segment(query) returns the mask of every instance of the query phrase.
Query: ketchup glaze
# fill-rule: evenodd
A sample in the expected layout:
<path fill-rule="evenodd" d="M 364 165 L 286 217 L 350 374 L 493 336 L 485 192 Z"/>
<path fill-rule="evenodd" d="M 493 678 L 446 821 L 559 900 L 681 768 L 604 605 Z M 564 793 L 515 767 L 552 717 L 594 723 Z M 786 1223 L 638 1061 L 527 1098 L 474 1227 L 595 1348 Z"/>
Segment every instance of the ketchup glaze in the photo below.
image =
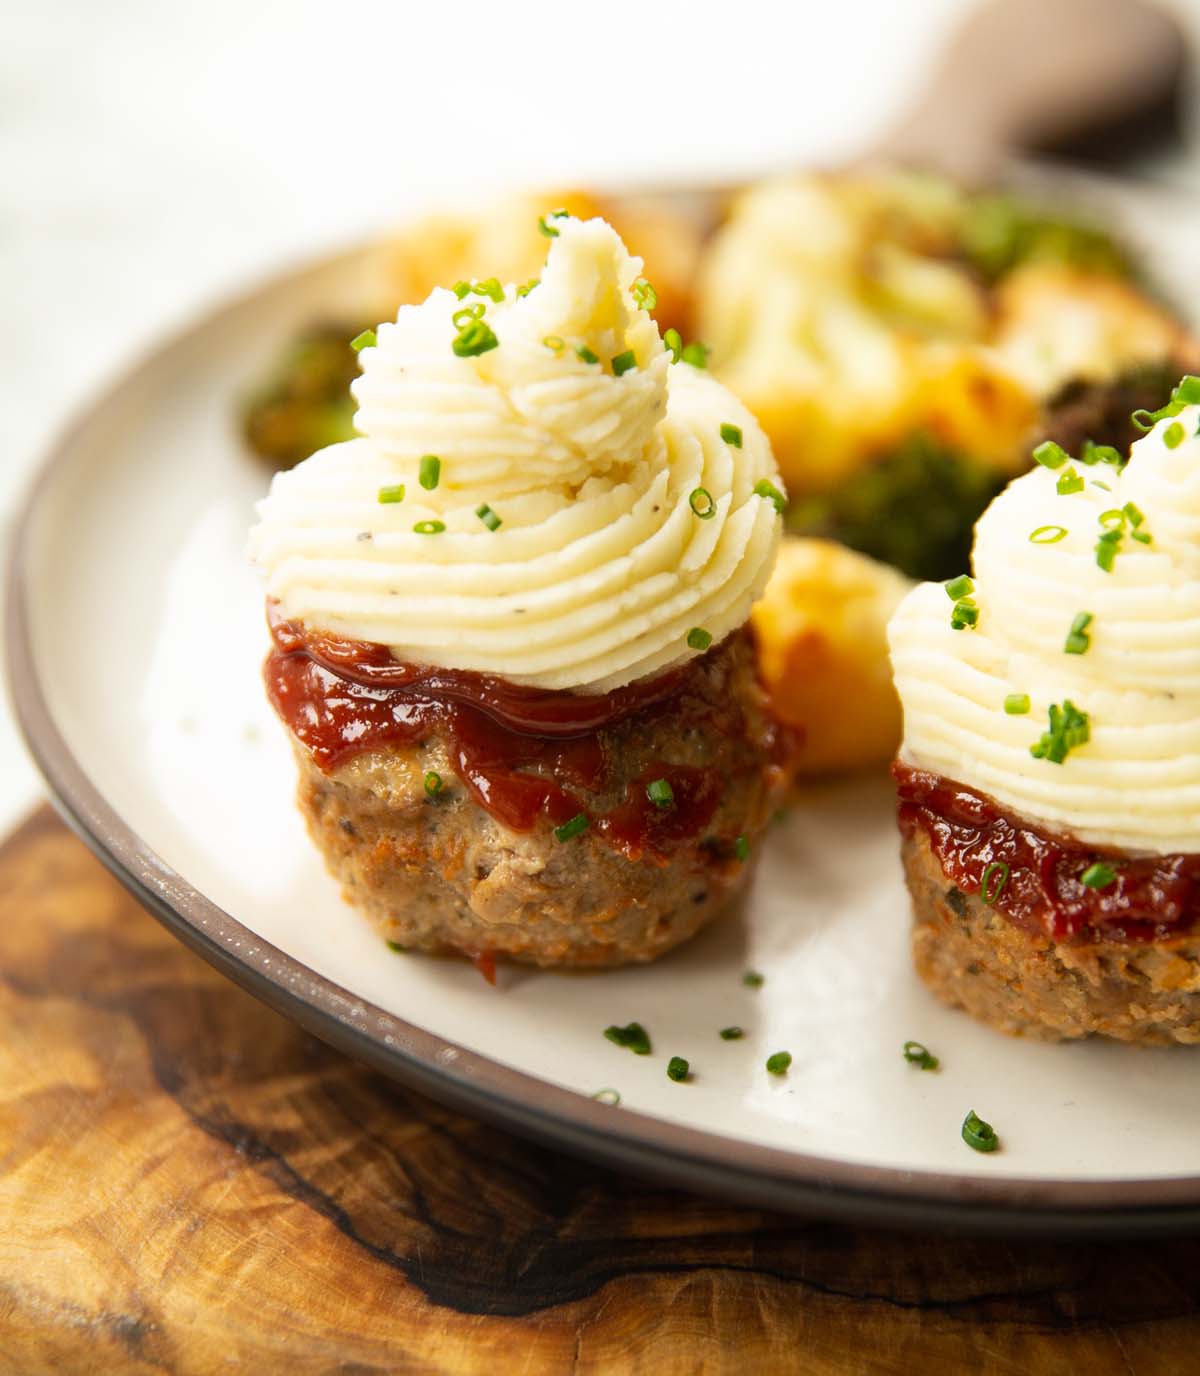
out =
<path fill-rule="evenodd" d="M 1147 942 L 1182 936 L 1200 922 L 1200 854 L 1141 856 L 1087 846 L 1066 834 L 1041 829 L 1001 808 L 990 798 L 942 776 L 896 762 L 891 769 L 898 788 L 898 823 L 905 838 L 919 829 L 926 835 L 947 879 L 964 892 L 979 893 L 987 867 L 999 861 L 1010 871 L 991 904 L 1015 925 L 1059 941 Z M 1082 884 L 1081 875 L 1095 862 L 1103 862 L 1115 872 L 1115 882 L 1101 890 Z M 994 871 L 988 890 L 996 888 L 1001 871 Z"/>
<path fill-rule="evenodd" d="M 661 722 L 666 714 L 684 717 L 743 745 L 743 769 L 764 767 L 750 744 L 744 710 L 730 693 L 714 704 L 687 690 L 698 661 L 602 695 L 553 692 L 514 684 L 496 676 L 397 662 L 386 646 L 345 639 L 283 619 L 276 604 L 267 604 L 273 646 L 263 668 L 268 695 L 279 716 L 324 772 L 331 772 L 356 754 L 392 745 L 417 746 L 433 734 L 446 741 L 452 765 L 472 800 L 513 831 L 530 832 L 543 817 L 555 827 L 586 811 L 593 831 L 630 858 L 662 862 L 665 853 L 704 834 L 728 785 L 730 770 L 712 765 L 682 765 L 656 761 L 624 785 L 614 753 L 614 727 Z M 670 808 L 658 808 L 646 795 L 647 783 L 665 778 L 675 797 Z M 600 813 L 594 812 L 595 794 L 615 793 L 617 804 Z M 732 639 L 710 649 L 704 659 L 728 654 Z M 735 837 L 717 838 L 719 852 L 731 848 Z"/>

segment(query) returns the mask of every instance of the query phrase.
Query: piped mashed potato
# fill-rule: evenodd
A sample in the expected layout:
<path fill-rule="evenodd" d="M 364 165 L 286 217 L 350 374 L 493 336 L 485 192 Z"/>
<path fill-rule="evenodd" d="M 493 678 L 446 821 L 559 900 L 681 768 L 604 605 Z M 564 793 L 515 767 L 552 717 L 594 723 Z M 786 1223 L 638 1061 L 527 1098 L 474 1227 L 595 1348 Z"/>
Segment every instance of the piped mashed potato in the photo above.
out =
<path fill-rule="evenodd" d="M 693 657 L 743 624 L 770 575 L 780 535 L 778 476 L 767 439 L 749 411 L 701 368 L 673 360 L 651 315 L 640 265 L 605 221 L 548 218 L 549 256 L 539 283 L 524 291 L 492 281 L 434 290 L 421 306 L 404 306 L 361 353 L 362 375 L 354 385 L 360 438 L 328 447 L 274 480 L 251 536 L 251 552 L 285 615 L 315 629 L 388 646 L 398 660 L 487 673 L 540 688 L 607 691 Z"/>
<path fill-rule="evenodd" d="M 1179 401 L 1200 401 L 1200 381 L 1188 378 L 1176 392 L 1176 403 L 1133 448 L 1123 472 L 1114 453 L 1089 466 L 1050 448 L 1039 452 L 1043 464 L 1010 485 L 992 504 L 976 528 L 973 587 L 922 583 L 901 604 L 890 625 L 891 654 L 904 714 L 903 761 L 981 790 L 1012 811 L 1095 845 L 1155 854 L 1200 852 L 1200 435 L 1200 406 Z M 954 607 L 965 596 L 965 616 Z"/>

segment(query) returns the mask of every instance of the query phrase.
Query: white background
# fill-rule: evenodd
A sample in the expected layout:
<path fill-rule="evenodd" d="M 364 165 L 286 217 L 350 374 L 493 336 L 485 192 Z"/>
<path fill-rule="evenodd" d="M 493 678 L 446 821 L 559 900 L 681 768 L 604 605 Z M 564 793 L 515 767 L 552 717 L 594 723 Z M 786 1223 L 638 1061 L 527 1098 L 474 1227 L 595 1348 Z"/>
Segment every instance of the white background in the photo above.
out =
<path fill-rule="evenodd" d="M 506 3 L 258 0 L 0 0 L 0 527 L 11 511 L 32 461 L 72 406 L 157 333 L 258 272 L 397 220 L 440 199 L 479 196 L 502 185 L 712 180 L 849 157 L 880 135 L 913 95 L 966 0 L 805 0 L 722 3 L 607 0 Z M 37 785 L 0 705 L 0 834 L 37 798 Z M 1194 155 L 1159 170 L 1200 188 L 1200 163 Z M 1200 34 L 1200 0 L 1180 7 Z"/>

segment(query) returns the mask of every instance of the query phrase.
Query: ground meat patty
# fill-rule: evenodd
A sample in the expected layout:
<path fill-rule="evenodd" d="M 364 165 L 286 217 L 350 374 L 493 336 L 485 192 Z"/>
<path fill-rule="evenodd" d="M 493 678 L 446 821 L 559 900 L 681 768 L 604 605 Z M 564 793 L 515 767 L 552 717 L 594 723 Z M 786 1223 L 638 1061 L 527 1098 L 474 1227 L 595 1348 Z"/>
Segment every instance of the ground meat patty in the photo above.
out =
<path fill-rule="evenodd" d="M 771 762 L 776 729 L 766 710 L 749 635 L 740 634 L 690 666 L 682 690 L 667 703 L 643 710 L 600 731 L 611 766 L 602 792 L 579 797 L 581 806 L 597 823 L 569 841 L 559 841 L 546 817 L 527 833 L 505 827 L 471 797 L 452 766 L 450 742 L 435 732 L 419 743 L 365 750 L 326 775 L 302 746 L 295 744 L 301 772 L 299 802 L 312 834 L 349 901 L 366 913 L 389 941 L 423 951 L 503 956 L 544 966 L 608 966 L 653 959 L 705 926 L 748 880 L 759 838 L 778 803 L 784 772 Z M 697 834 L 632 859 L 603 834 L 598 819 L 620 807 L 633 790 L 644 792 L 646 771 L 663 764 L 710 771 L 718 782 L 712 814 Z M 427 796 L 423 781 L 428 770 L 440 774 L 444 787 L 435 798 Z M 738 837 L 744 837 L 752 859 L 738 859 Z"/>
<path fill-rule="evenodd" d="M 1098 1034 L 1120 1040 L 1158 1044 L 1200 1042 L 1200 936 L 1194 932 L 1160 942 L 1058 942 L 1015 925 L 976 895 L 962 892 L 948 880 L 924 830 L 917 829 L 903 841 L 902 859 L 914 907 L 913 952 L 918 973 L 938 998 L 1009 1034 L 1054 1041 Z"/>

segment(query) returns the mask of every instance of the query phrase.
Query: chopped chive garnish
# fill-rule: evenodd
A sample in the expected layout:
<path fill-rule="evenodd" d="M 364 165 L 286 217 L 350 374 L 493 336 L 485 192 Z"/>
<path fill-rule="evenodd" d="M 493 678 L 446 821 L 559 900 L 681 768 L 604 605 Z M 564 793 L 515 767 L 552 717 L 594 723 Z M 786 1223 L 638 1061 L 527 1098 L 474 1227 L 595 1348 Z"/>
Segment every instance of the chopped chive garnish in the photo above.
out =
<path fill-rule="evenodd" d="M 611 367 L 614 376 L 619 377 L 629 370 L 636 368 L 636 357 L 633 350 L 625 350 L 611 359 Z"/>
<path fill-rule="evenodd" d="M 539 231 L 547 238 L 559 237 L 559 230 L 548 223 L 551 219 L 566 218 L 569 213 L 564 209 L 558 209 L 538 218 Z"/>
<path fill-rule="evenodd" d="M 993 1127 L 982 1119 L 972 1110 L 967 1115 L 963 1122 L 961 1132 L 964 1142 L 978 1152 L 988 1153 L 995 1151 L 999 1145 L 999 1139 Z"/>
<path fill-rule="evenodd" d="M 1070 455 L 1058 444 L 1052 440 L 1046 440 L 1037 446 L 1032 453 L 1034 460 L 1042 466 L 1052 470 L 1060 468 L 1069 461 Z"/>
<path fill-rule="evenodd" d="M 436 490 L 440 479 L 441 463 L 440 458 L 434 455 L 425 455 L 420 459 L 418 476 L 421 487 L 428 491 Z"/>
<path fill-rule="evenodd" d="M 724 1028 L 720 1030 L 719 1035 L 721 1039 L 728 1041 L 741 1039 L 744 1035 L 743 1029 L 737 1025 Z"/>
<path fill-rule="evenodd" d="M 689 648 L 699 651 L 707 650 L 712 642 L 712 634 L 700 627 L 695 627 L 688 631 L 686 642 Z"/>
<path fill-rule="evenodd" d="M 415 523 L 413 527 L 413 532 L 423 535 L 430 535 L 442 533 L 446 530 L 446 526 L 441 520 L 435 519 L 427 519 Z"/>
<path fill-rule="evenodd" d="M 683 346 L 681 335 L 677 329 L 671 328 L 663 334 L 663 343 L 665 347 L 672 355 L 673 362 L 678 363 L 681 357 Z"/>
<path fill-rule="evenodd" d="M 658 300 L 656 291 L 646 278 L 638 277 L 630 290 L 635 303 L 641 310 L 652 311 L 656 308 Z"/>
<path fill-rule="evenodd" d="M 682 361 L 700 369 L 707 368 L 707 359 L 711 351 L 709 347 L 697 340 L 683 347 L 680 357 Z"/>
<path fill-rule="evenodd" d="M 668 1078 L 677 1083 L 686 1081 L 689 1077 L 690 1069 L 689 1062 L 684 1058 L 677 1056 L 673 1056 L 669 1059 L 666 1071 Z"/>
<path fill-rule="evenodd" d="M 1120 469 L 1124 467 L 1126 461 L 1118 449 L 1112 446 L 1095 444 L 1091 439 L 1085 439 L 1081 451 L 1079 461 L 1085 465 L 1092 466 L 1098 463 L 1104 463 Z"/>
<path fill-rule="evenodd" d="M 621 1101 L 621 1095 L 616 1089 L 606 1087 L 597 1091 L 591 1096 L 594 1101 L 611 1106 L 618 1106 Z"/>
<path fill-rule="evenodd" d="M 386 939 L 385 943 L 392 952 L 406 955 L 408 948 L 397 942 L 390 939 Z"/>
<path fill-rule="evenodd" d="M 1103 531 L 1098 540 L 1095 550 L 1096 563 L 1103 571 L 1111 573 L 1113 569 L 1122 538 L 1121 529 Z"/>
<path fill-rule="evenodd" d="M 540 284 L 540 278 L 533 278 L 524 284 L 516 288 L 516 294 L 518 298 L 523 298 L 529 294 L 532 290 Z"/>
<path fill-rule="evenodd" d="M 978 625 L 979 609 L 974 599 L 965 596 L 956 601 L 951 613 L 951 629 L 960 630 Z"/>
<path fill-rule="evenodd" d="M 974 582 L 969 576 L 964 574 L 944 584 L 945 591 L 951 600 L 955 601 L 968 596 L 974 592 Z"/>
<path fill-rule="evenodd" d="M 689 496 L 689 504 L 693 512 L 701 519 L 711 519 L 716 513 L 716 505 L 709 491 L 702 487 L 696 487 Z"/>
<path fill-rule="evenodd" d="M 1093 480 L 1092 487 L 1111 493 L 1112 489 L 1110 485 L 1104 482 L 1097 480 Z"/>
<path fill-rule="evenodd" d="M 1116 872 L 1108 865 L 1102 862 L 1095 862 L 1086 869 L 1080 876 L 1080 881 L 1084 886 L 1097 890 L 1104 890 L 1116 882 Z"/>
<path fill-rule="evenodd" d="M 544 337 L 542 342 L 545 347 L 555 352 L 561 352 L 566 344 L 561 336 L 553 335 L 548 335 Z"/>
<path fill-rule="evenodd" d="M 1018 694 L 1014 693 L 1006 696 L 1003 704 L 1004 712 L 1009 715 L 1023 715 L 1029 713 L 1031 706 L 1031 700 L 1029 695 L 1024 693 Z"/>
<path fill-rule="evenodd" d="M 472 319 L 459 327 L 459 332 L 452 342 L 452 352 L 459 357 L 476 357 L 497 347 L 499 340 L 489 325 L 483 319 Z"/>
<path fill-rule="evenodd" d="M 587 814 L 581 812 L 553 830 L 553 834 L 559 842 L 567 842 L 583 832 L 589 827 L 590 821 Z"/>
<path fill-rule="evenodd" d="M 463 329 L 473 321 L 482 318 L 486 310 L 485 304 L 477 302 L 461 308 L 452 315 L 452 323 L 457 330 Z"/>
<path fill-rule="evenodd" d="M 491 277 L 474 283 L 470 289 L 476 294 L 486 296 L 495 302 L 500 304 L 504 299 L 504 293 L 502 285 L 496 277 Z"/>
<path fill-rule="evenodd" d="M 903 1048 L 904 1059 L 909 1063 L 917 1066 L 921 1069 L 929 1071 L 936 1070 L 940 1064 L 939 1058 L 931 1053 L 922 1043 L 910 1040 L 905 1042 Z"/>
<path fill-rule="evenodd" d="M 668 780 L 661 778 L 651 781 L 646 787 L 646 796 L 657 808 L 667 809 L 673 806 L 675 801 L 672 787 Z"/>
<path fill-rule="evenodd" d="M 423 784 L 426 795 L 432 798 L 437 796 L 442 792 L 444 785 L 442 778 L 438 772 L 432 770 L 425 773 Z"/>
<path fill-rule="evenodd" d="M 786 498 L 776 485 L 766 478 L 758 480 L 753 489 L 755 494 L 770 500 L 775 507 L 776 511 L 781 513 L 785 510 L 787 503 Z"/>
<path fill-rule="evenodd" d="M 1044 525 L 1033 530 L 1028 538 L 1030 543 L 1041 544 L 1049 544 L 1056 543 L 1066 537 L 1068 533 L 1067 528 L 1060 525 Z"/>
<path fill-rule="evenodd" d="M 785 1075 L 792 1064 L 792 1054 L 787 1051 L 780 1051 L 769 1056 L 765 1063 L 765 1067 L 770 1074 L 778 1076 Z"/>
<path fill-rule="evenodd" d="M 1136 427 L 1144 432 L 1149 431 L 1159 420 L 1179 414 L 1186 406 L 1200 402 L 1200 378 L 1193 375 L 1185 375 L 1173 390 L 1170 401 L 1156 412 L 1141 410 L 1133 412 L 1130 419 Z"/>
<path fill-rule="evenodd" d="M 1049 725 L 1036 744 L 1030 747 L 1030 753 L 1034 758 L 1043 759 L 1056 764 L 1063 764 L 1071 750 L 1087 743 L 1090 738 L 1090 720 L 1086 712 L 1081 711 L 1068 699 L 1064 699 L 1063 705 L 1051 704 L 1048 710 Z"/>
<path fill-rule="evenodd" d="M 378 503 L 383 504 L 395 504 L 403 501 L 405 494 L 405 484 L 396 484 L 382 487 L 378 491 Z"/>
<path fill-rule="evenodd" d="M 476 508 L 475 513 L 489 531 L 495 532 L 502 523 L 502 519 L 485 503 Z"/>
<path fill-rule="evenodd" d="M 765 977 L 759 972 L 752 970 L 748 970 L 743 975 L 741 981 L 744 987 L 755 989 L 761 988 L 765 982 Z"/>
<path fill-rule="evenodd" d="M 576 349 L 576 353 L 579 358 L 586 363 L 591 364 L 595 364 L 599 362 L 599 358 L 597 354 L 587 346 L 581 346 Z"/>
<path fill-rule="evenodd" d="M 636 1055 L 649 1055 L 652 1049 L 649 1035 L 639 1022 L 632 1022 L 624 1027 L 613 1025 L 605 1029 L 604 1036 L 616 1045 L 630 1050 Z"/>
<path fill-rule="evenodd" d="M 1086 653 L 1090 645 L 1090 638 L 1086 631 L 1093 620 L 1093 614 L 1086 611 L 1081 611 L 1074 617 L 1064 645 L 1064 652 L 1070 654 L 1081 654 Z"/>
<path fill-rule="evenodd" d="M 986 866 L 983 872 L 979 893 L 981 898 L 990 906 L 994 906 L 1009 881 L 1010 875 L 1010 868 L 1004 861 L 993 861 Z"/>
<path fill-rule="evenodd" d="M 1084 487 L 1084 482 L 1082 478 L 1074 468 L 1070 467 L 1059 477 L 1056 483 L 1056 489 L 1059 495 L 1070 495 L 1082 491 Z"/>
<path fill-rule="evenodd" d="M 734 842 L 734 858 L 743 863 L 748 860 L 750 853 L 750 848 L 748 840 L 745 835 L 739 835 Z"/>
<path fill-rule="evenodd" d="M 460 300 L 464 299 L 471 291 L 471 286 L 470 282 L 461 279 L 454 284 L 452 289 L 456 297 Z"/>
<path fill-rule="evenodd" d="M 1134 503 L 1128 501 L 1122 509 L 1129 523 L 1131 538 L 1143 544 L 1149 544 L 1153 541 L 1150 533 L 1140 529 L 1144 522 L 1144 515 Z"/>
<path fill-rule="evenodd" d="M 740 427 L 731 423 L 721 423 L 720 432 L 721 439 L 732 447 L 741 449 L 743 445 L 743 433 Z"/>
<path fill-rule="evenodd" d="M 350 342 L 350 346 L 356 353 L 367 347 L 374 347 L 377 342 L 376 330 L 368 329 L 363 331 Z"/>

